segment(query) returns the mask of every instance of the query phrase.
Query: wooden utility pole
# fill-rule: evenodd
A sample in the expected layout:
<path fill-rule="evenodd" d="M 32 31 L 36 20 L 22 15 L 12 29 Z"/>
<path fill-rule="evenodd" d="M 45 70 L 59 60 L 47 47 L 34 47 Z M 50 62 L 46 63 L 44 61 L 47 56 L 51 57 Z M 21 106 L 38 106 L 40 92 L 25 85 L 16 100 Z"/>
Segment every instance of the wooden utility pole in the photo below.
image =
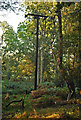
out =
<path fill-rule="evenodd" d="M 39 31 L 39 21 L 40 17 L 44 17 L 45 20 L 48 16 L 39 15 L 35 14 L 28 14 L 26 15 L 25 16 L 25 17 L 29 16 L 27 15 L 34 16 L 34 19 L 37 19 L 37 30 L 36 35 L 37 35 L 36 48 L 36 62 L 35 75 L 35 81 L 34 88 L 36 91 L 37 87 L 37 76 L 38 70 L 37 72 L 38 66 L 38 53 L 39 41 L 38 37 L 39 33 L 38 35 Z"/>

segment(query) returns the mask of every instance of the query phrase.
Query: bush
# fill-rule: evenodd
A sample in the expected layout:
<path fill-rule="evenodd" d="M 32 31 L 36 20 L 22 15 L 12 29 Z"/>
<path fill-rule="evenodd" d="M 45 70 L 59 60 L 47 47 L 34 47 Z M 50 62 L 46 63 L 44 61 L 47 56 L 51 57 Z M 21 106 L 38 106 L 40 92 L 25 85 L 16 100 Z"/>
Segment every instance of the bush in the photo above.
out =
<path fill-rule="evenodd" d="M 32 103 L 30 103 L 34 106 L 39 107 L 45 107 L 53 105 L 55 105 L 55 102 L 58 101 L 66 100 L 67 99 L 68 89 L 69 88 L 65 87 L 63 88 L 54 86 L 54 83 L 50 82 L 52 83 L 46 82 L 44 84 L 43 82 L 40 86 L 39 84 L 39 88 L 37 90 L 33 91 L 32 91 L 30 96 L 31 96 Z"/>
<path fill-rule="evenodd" d="M 49 88 L 54 88 L 55 84 L 52 82 L 43 82 L 45 83 L 41 83 L 38 87 L 38 89 Z"/>
<path fill-rule="evenodd" d="M 32 91 L 31 90 L 35 89 L 34 88 L 34 86 L 33 82 L 31 82 L 25 81 L 27 82 L 21 81 L 23 82 L 19 81 L 13 81 L 15 82 L 8 81 L 4 81 L 2 85 L 2 93 L 5 94 L 8 92 L 10 94 L 18 94 L 23 93 L 23 95 L 26 91 L 26 89 L 28 93 Z"/>

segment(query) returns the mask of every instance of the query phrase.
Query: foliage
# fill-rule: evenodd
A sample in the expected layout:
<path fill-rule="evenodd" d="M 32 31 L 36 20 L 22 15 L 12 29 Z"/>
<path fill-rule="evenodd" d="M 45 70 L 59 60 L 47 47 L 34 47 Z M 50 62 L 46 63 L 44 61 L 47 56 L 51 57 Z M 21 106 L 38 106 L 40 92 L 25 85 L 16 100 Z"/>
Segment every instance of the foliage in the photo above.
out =
<path fill-rule="evenodd" d="M 32 91 L 31 90 L 35 89 L 34 88 L 34 83 L 29 81 L 30 82 L 24 81 L 20 82 L 22 81 L 13 82 L 7 81 L 5 82 L 3 82 L 2 91 L 3 94 L 6 94 L 8 91 L 9 95 L 18 94 L 19 92 L 19 94 L 27 92 L 26 91 L 26 89 L 28 93 Z M 7 83 L 8 82 L 8 85 Z"/>
<path fill-rule="evenodd" d="M 53 87 L 56 85 L 52 82 L 44 82 L 42 83 L 38 86 L 38 88 L 43 89 Z"/>
<path fill-rule="evenodd" d="M 0 10 L 3 11 L 3 10 L 7 11 L 7 9 L 10 13 L 11 11 L 15 13 L 17 14 L 15 15 L 19 15 L 19 11 L 23 11 L 23 5 L 21 8 L 21 4 L 20 6 L 21 2 L 17 0 L 15 1 L 9 0 L 11 1 L 0 1 Z"/>
<path fill-rule="evenodd" d="M 59 55 L 59 42 L 58 37 L 59 33 L 58 26 L 58 22 L 56 10 L 57 8 L 57 3 L 46 3 L 44 4 L 39 2 L 39 3 L 33 2 L 35 3 L 26 3 L 25 1 L 26 7 L 26 14 L 29 12 L 33 14 L 40 14 L 49 16 L 46 20 L 46 21 L 42 18 L 40 18 L 39 23 L 39 45 L 40 43 L 39 50 L 39 72 L 41 75 L 41 57 L 42 57 L 42 71 L 43 81 L 54 81 L 57 87 L 58 86 L 64 85 L 63 79 L 61 77 L 59 73 L 59 69 L 57 63 L 57 59 Z M 31 61 L 31 65 L 29 66 L 31 69 L 32 65 L 35 65 L 35 61 L 36 45 L 36 19 L 35 19 L 32 17 L 28 16 L 26 21 L 19 23 L 17 34 L 15 34 L 13 30 L 10 26 L 8 28 L 7 26 L 7 31 L 4 27 L 5 32 L 4 33 L 4 41 L 6 45 L 6 46 L 3 47 L 4 51 L 4 54 L 8 54 L 9 55 L 10 53 L 14 55 L 15 53 L 15 58 L 18 58 L 18 61 L 14 59 L 14 63 L 15 62 L 18 64 L 14 65 L 14 75 L 12 75 L 13 77 L 7 77 L 9 80 L 10 78 L 13 79 L 15 74 L 16 79 L 21 79 L 21 77 L 18 78 L 19 74 L 23 75 L 17 71 L 19 71 L 17 66 L 22 64 L 19 63 L 24 59 L 23 55 L 24 56 Z M 78 87 L 77 80 L 78 74 L 75 74 L 75 72 L 78 73 L 78 58 L 79 60 L 78 51 L 79 47 L 78 38 L 79 33 L 78 32 L 79 20 L 78 22 L 78 17 L 77 15 L 74 19 L 73 16 L 78 13 L 77 12 L 79 8 L 79 3 L 69 5 L 65 3 L 61 9 L 62 15 L 62 22 L 63 44 L 63 65 L 66 70 L 68 74 L 70 79 L 74 79 L 73 80 Z M 34 79 L 34 73 L 33 75 L 31 71 L 30 73 L 27 74 L 32 74 L 32 79 Z M 11 57 L 6 56 L 10 61 L 12 60 Z M 11 68 L 9 68 L 7 74 L 10 73 L 11 69 L 10 71 Z M 26 74 L 26 70 L 24 67 L 23 70 L 24 73 L 24 69 Z M 43 54 L 42 56 L 41 55 L 41 50 Z M 12 65 L 9 66 L 12 67 Z M 2 73 L 5 74 L 5 72 Z M 41 77 L 40 74 L 39 77 Z M 6 66 L 7 62 L 5 65 Z M 68 27 L 69 25 L 69 29 Z M 76 31 L 75 29 L 76 27 Z"/>
<path fill-rule="evenodd" d="M 46 107 L 51 105 L 52 106 L 56 104 L 53 104 L 57 101 L 66 100 L 68 92 L 68 88 L 67 87 L 63 88 L 54 86 L 54 83 L 49 84 L 51 83 L 49 82 L 45 82 L 40 85 L 38 90 L 34 91 L 31 92 L 32 105 L 38 107 Z"/>
<path fill-rule="evenodd" d="M 71 117 L 76 119 L 79 118 L 79 110 L 78 106 L 73 104 L 61 106 L 57 106 L 56 101 L 60 102 L 65 98 L 59 95 L 64 95 L 63 94 L 63 93 L 67 93 L 65 92 L 69 90 L 66 88 L 54 88 L 50 87 L 50 89 L 48 86 L 48 88 L 45 94 L 44 94 L 40 97 L 36 99 L 34 98 L 32 99 L 30 94 L 27 94 L 25 98 L 25 106 L 24 110 L 22 110 L 22 106 L 21 103 L 15 103 L 11 104 L 8 108 L 4 107 L 11 101 L 14 100 L 18 100 L 22 98 L 23 97 L 23 93 L 25 93 L 25 90 L 22 88 L 28 87 L 25 89 L 30 92 L 29 88 L 31 87 L 33 83 L 31 82 L 32 83 L 28 82 L 30 83 L 24 82 L 24 81 L 20 83 L 16 81 L 15 82 L 11 82 L 11 83 L 9 81 L 3 82 L 3 95 L 2 97 L 3 111 L 2 115 L 4 119 L 12 119 L 10 120 L 18 118 L 19 119 L 36 118 L 57 118 L 59 115 L 59 118 L 65 118 L 67 116 Z M 53 94 L 55 95 L 54 91 L 56 91 L 56 93 L 59 93 L 58 96 L 53 96 Z M 9 98 L 7 99 L 5 99 L 5 97 L 7 94 Z M 40 95 L 41 88 L 38 90 L 36 90 L 40 92 L 39 93 Z M 62 94 L 61 93 L 61 91 L 63 91 Z M 9 84 L 6 83 L 8 82 Z M 52 95 L 51 93 L 52 91 Z M 12 91 L 9 91 L 10 90 Z M 39 109 L 40 108 L 42 109 Z"/>
<path fill-rule="evenodd" d="M 23 51 L 22 53 L 22 44 L 18 38 L 17 39 L 17 34 L 14 32 L 12 27 L 10 26 L 7 27 L 9 28 L 4 28 L 4 32 L 3 39 L 5 43 L 3 47 L 3 63 L 2 67 L 3 71 L 3 79 L 17 80 L 22 79 L 22 80 L 25 79 L 30 79 L 32 77 L 33 80 L 34 76 L 33 78 L 34 69 L 35 69 L 34 65 L 31 61 L 29 57 L 28 58 L 26 54 L 25 56 Z"/>
<path fill-rule="evenodd" d="M 68 89 L 63 78 L 59 72 L 58 60 L 60 55 L 60 48 L 63 52 L 62 57 L 63 58 L 62 65 L 63 69 L 66 74 L 64 74 L 66 82 L 67 81 L 73 81 L 75 85 L 76 94 L 79 98 L 79 78 L 80 74 L 79 70 L 80 66 L 80 32 L 81 34 L 80 25 L 80 17 L 79 19 L 80 13 L 80 6 L 81 2 L 77 3 L 60 3 L 61 6 L 58 6 L 57 2 L 53 3 L 54 2 L 45 2 L 43 5 L 43 2 L 32 2 L 30 3 L 25 1 L 26 8 L 25 13 L 26 14 L 30 13 L 35 14 L 39 14 L 49 16 L 45 21 L 44 18 L 40 18 L 39 21 L 39 75 L 39 83 L 42 82 L 41 84 L 38 85 L 38 90 L 36 91 L 32 91 L 34 87 L 34 81 L 35 75 L 34 77 L 35 68 L 36 46 L 36 24 L 37 20 L 32 17 L 28 16 L 27 21 L 21 22 L 18 26 L 17 33 L 15 33 L 12 27 L 6 22 L 0 22 L 0 27 L 1 27 L 3 31 L 2 40 L 4 42 L 3 46 L 2 67 L 3 72 L 2 70 L 3 88 L 2 86 L 3 92 L 2 90 L 3 96 L 3 117 L 7 116 L 7 118 L 11 117 L 12 118 L 19 118 L 19 119 L 26 115 L 27 118 L 37 117 L 52 118 L 56 116 L 61 118 L 66 116 L 71 117 L 75 117 L 73 116 L 79 117 L 79 109 L 77 105 L 73 107 L 71 104 L 71 109 L 69 105 L 60 107 L 62 108 L 57 107 L 57 101 L 62 102 L 60 101 L 66 100 L 68 92 Z M 23 113 L 22 109 L 20 104 L 13 104 L 7 109 L 6 110 L 5 105 L 10 101 L 17 98 L 21 98 L 26 90 L 27 90 L 29 94 L 31 91 L 30 95 L 26 97 L 25 104 L 25 110 L 29 113 Z M 63 42 L 61 46 L 59 38 L 59 32 L 58 9 L 61 11 L 62 27 Z M 42 113 L 41 115 L 37 113 L 39 111 L 36 107 L 41 107 L 40 111 L 43 111 L 45 114 Z M 49 106 L 49 110 L 51 105 L 53 107 L 52 111 L 48 113 L 47 109 Z M 43 107 L 46 107 L 46 109 L 43 110 Z M 41 81 L 41 74 L 42 76 L 42 81 Z M 55 109 L 54 111 L 54 107 L 53 105 L 55 105 Z M 12 108 L 13 106 L 13 110 L 12 112 Z M 57 112 L 56 108 L 58 108 Z M 37 110 L 36 112 L 35 107 Z M 59 71 L 62 72 L 64 71 Z"/>

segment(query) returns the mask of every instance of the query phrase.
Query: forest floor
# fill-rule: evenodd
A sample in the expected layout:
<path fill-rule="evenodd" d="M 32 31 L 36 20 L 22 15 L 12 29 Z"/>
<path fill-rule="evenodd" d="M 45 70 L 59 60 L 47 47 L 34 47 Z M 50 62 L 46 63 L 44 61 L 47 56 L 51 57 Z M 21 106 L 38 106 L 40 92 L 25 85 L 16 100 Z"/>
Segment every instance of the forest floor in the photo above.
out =
<path fill-rule="evenodd" d="M 2 113 L 3 119 L 9 118 L 8 119 L 12 120 L 10 119 L 17 118 L 25 118 L 23 119 L 32 118 L 79 118 L 79 106 L 76 104 L 66 105 L 53 107 L 53 106 L 48 107 L 44 108 L 35 108 L 31 106 L 30 100 L 30 96 L 28 94 L 25 99 L 25 107 L 26 108 L 22 109 L 22 104 L 20 103 L 14 103 L 10 105 L 10 106 L 6 108 L 5 106 L 9 103 L 9 101 L 13 100 L 13 95 L 11 99 L 10 97 L 10 100 L 6 101 L 4 101 L 3 110 L 3 115 Z M 18 99 L 22 97 L 22 95 L 17 95 L 19 96 L 15 99 L 19 98 Z"/>
<path fill-rule="evenodd" d="M 34 102 L 32 105 L 32 98 L 30 94 L 28 94 L 25 96 L 24 103 L 24 108 L 22 108 L 22 102 L 18 102 L 10 104 L 7 108 L 6 105 L 8 105 L 8 103 L 14 100 L 19 100 L 24 97 L 22 96 L 24 95 L 23 93 L 15 94 L 9 94 L 7 91 L 7 93 L 2 95 L 2 120 L 7 119 L 13 120 L 18 118 L 19 119 L 37 118 L 37 119 L 39 118 L 43 119 L 41 118 L 50 118 L 48 119 L 52 118 L 59 119 L 59 118 L 63 120 L 63 119 L 68 120 L 72 119 L 79 120 L 80 120 L 79 113 L 79 105 L 74 103 L 74 104 L 58 105 L 54 106 L 53 104 L 48 105 L 48 103 L 46 103 L 47 105 L 45 106 L 41 105 L 41 107 L 33 106 Z M 34 99 L 37 100 L 37 99 L 38 98 Z M 61 102 L 61 99 L 60 100 Z M 38 105 L 38 102 L 37 103 Z"/>

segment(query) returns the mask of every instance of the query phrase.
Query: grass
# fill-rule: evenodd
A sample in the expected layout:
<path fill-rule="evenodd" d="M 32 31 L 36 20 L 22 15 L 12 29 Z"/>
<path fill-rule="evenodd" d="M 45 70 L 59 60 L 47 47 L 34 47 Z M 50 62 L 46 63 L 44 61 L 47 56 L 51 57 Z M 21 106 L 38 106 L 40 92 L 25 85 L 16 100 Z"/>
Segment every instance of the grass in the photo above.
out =
<path fill-rule="evenodd" d="M 8 92 L 10 94 L 16 94 L 25 92 L 27 90 L 29 93 L 33 88 L 34 90 L 34 83 L 29 81 L 4 81 L 6 82 L 2 82 L 2 93 L 5 94 Z"/>
<path fill-rule="evenodd" d="M 69 116 L 70 117 L 77 118 L 75 119 L 79 118 L 79 106 L 76 104 L 67 105 L 61 106 L 49 106 L 49 107 L 47 106 L 46 108 L 40 107 L 42 108 L 32 107 L 32 102 L 31 95 L 29 94 L 27 94 L 24 101 L 25 107 L 26 108 L 22 109 L 22 103 L 14 103 L 10 105 L 10 106 L 6 108 L 6 106 L 10 101 L 15 100 L 21 100 L 19 99 L 23 98 L 25 90 L 27 89 L 30 92 L 32 90 L 33 86 L 30 85 L 34 85 L 30 83 L 31 84 L 27 84 L 27 83 L 23 81 L 21 86 L 20 84 L 22 83 L 17 82 L 9 83 L 8 85 L 8 81 L 7 81 L 3 83 L 3 88 L 2 86 L 3 90 L 2 88 L 3 92 L 2 99 L 2 106 L 3 104 L 2 108 L 3 114 L 2 112 L 3 119 L 6 119 L 7 118 L 11 120 L 14 118 L 20 118 L 18 119 L 23 118 L 21 119 L 25 118 L 23 119 L 32 118 L 65 118 Z M 5 100 L 6 93 L 8 93 L 9 99 L 7 99 Z M 25 85 L 26 87 L 26 88 L 24 87 Z M 20 87 L 22 86 L 22 88 Z M 31 87 L 31 89 L 29 88 Z M 15 87 L 12 87 L 13 86 Z M 21 91 L 22 90 L 22 93 Z"/>
<path fill-rule="evenodd" d="M 7 101 L 3 100 L 4 105 L 3 106 L 3 115 L 2 113 L 3 118 L 11 118 L 15 116 L 15 114 L 19 114 L 17 113 L 23 114 L 23 113 L 25 110 L 27 114 L 28 112 L 28 116 L 29 114 L 32 110 L 30 105 L 29 96 L 28 94 L 25 98 L 25 107 L 26 108 L 22 109 L 22 103 L 13 103 L 10 105 L 8 105 L 10 106 L 6 108 L 6 106 L 9 102 L 13 100 L 13 96 L 15 95 L 11 95 L 10 98 L 11 99 Z M 16 99 L 17 100 L 21 99 L 23 96 L 23 94 L 19 95 L 18 96 Z M 14 98 L 14 100 L 15 100 L 15 99 Z"/>

